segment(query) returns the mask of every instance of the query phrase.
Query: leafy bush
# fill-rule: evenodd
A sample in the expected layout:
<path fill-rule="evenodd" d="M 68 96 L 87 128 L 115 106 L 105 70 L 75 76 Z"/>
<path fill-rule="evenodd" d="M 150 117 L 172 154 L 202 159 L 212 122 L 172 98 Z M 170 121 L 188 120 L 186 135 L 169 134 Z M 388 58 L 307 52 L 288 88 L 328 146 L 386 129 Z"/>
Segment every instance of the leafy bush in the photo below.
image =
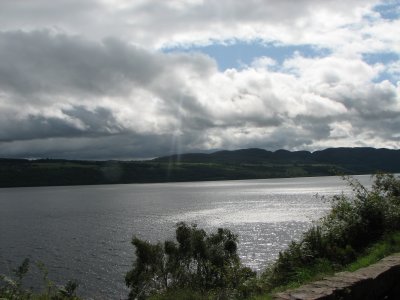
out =
<path fill-rule="evenodd" d="M 277 262 L 264 272 L 263 277 L 269 288 L 285 285 L 291 282 L 302 281 L 304 272 L 329 261 L 332 270 L 339 268 L 353 261 L 367 247 L 387 234 L 400 230 L 400 178 L 390 174 L 376 174 L 374 178 L 374 182 L 371 189 L 367 189 L 356 180 L 350 177 L 345 178 L 352 188 L 354 193 L 350 196 L 343 194 L 332 197 L 332 210 L 305 233 L 300 241 L 291 243 L 287 250 L 280 253 Z"/>
<path fill-rule="evenodd" d="M 196 299 L 216 298 L 221 299 L 245 298 L 256 290 L 256 273 L 249 268 L 242 266 L 237 253 L 237 236 L 227 229 L 218 229 L 216 233 L 207 234 L 204 230 L 198 229 L 196 225 L 190 225 L 182 222 L 177 224 L 176 233 L 176 242 L 170 241 L 154 244 L 141 240 L 137 237 L 133 238 L 132 243 L 136 248 L 136 260 L 131 271 L 126 274 L 126 285 L 131 288 L 129 299 L 143 299 L 155 294 L 164 294 L 153 299 L 164 299 L 177 298 L 176 293 L 181 295 L 179 299 L 186 299 L 183 295 L 190 295 Z"/>

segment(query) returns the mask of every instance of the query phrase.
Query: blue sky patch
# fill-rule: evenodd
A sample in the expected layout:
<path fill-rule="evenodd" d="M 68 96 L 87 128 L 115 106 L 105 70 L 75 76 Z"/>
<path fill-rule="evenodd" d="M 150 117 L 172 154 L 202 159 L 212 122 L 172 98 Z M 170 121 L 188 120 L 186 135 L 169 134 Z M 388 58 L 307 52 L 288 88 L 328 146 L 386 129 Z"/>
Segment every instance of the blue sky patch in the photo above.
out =
<path fill-rule="evenodd" d="M 387 80 L 395 84 L 397 80 L 393 77 L 393 75 L 386 72 L 382 72 L 376 77 L 372 80 L 375 83 L 379 83 L 385 80 Z"/>
<path fill-rule="evenodd" d="M 367 63 L 371 65 L 372 64 L 380 63 L 385 64 L 395 61 L 399 60 L 399 54 L 398 54 L 394 52 L 382 52 L 378 53 L 371 53 L 363 54 L 363 60 Z"/>
<path fill-rule="evenodd" d="M 379 63 L 386 65 L 392 62 L 399 60 L 399 54 L 392 52 L 385 52 L 381 53 L 373 53 L 363 54 L 363 60 L 367 63 L 371 65 Z M 382 72 L 372 81 L 375 82 L 380 82 L 384 80 L 388 80 L 394 83 L 398 80 L 395 78 L 393 78 L 392 74 L 386 72 Z"/>
<path fill-rule="evenodd" d="M 293 56 L 296 52 L 305 57 L 319 57 L 329 55 L 329 50 L 325 49 L 319 49 L 310 45 L 287 46 L 270 44 L 264 44 L 260 42 L 254 42 L 248 43 L 239 41 L 232 44 L 214 44 L 206 46 L 195 46 L 188 48 L 183 48 L 179 47 L 164 49 L 163 52 L 201 52 L 215 59 L 220 70 L 223 71 L 230 68 L 243 69 L 246 65 L 250 65 L 252 61 L 258 57 L 266 56 L 272 58 L 280 64 L 285 60 Z"/>
<path fill-rule="evenodd" d="M 379 5 L 375 6 L 374 11 L 378 12 L 381 16 L 382 18 L 391 20 L 398 19 L 400 16 L 400 1 L 396 0 L 391 0 L 393 1 L 386 1 Z"/>

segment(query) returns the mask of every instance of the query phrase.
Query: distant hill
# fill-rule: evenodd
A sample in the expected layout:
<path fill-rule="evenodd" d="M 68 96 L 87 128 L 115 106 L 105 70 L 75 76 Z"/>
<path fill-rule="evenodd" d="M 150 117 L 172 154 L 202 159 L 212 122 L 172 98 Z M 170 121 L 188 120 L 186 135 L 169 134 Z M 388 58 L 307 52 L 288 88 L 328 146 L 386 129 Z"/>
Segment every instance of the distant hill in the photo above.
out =
<path fill-rule="evenodd" d="M 123 183 L 139 183 L 183 181 L 250 179 L 288 177 L 317 176 L 344 174 L 366 174 L 375 173 L 379 171 L 395 173 L 400 172 L 400 150 L 365 148 L 331 148 L 315 152 L 278 150 L 273 152 L 261 149 L 253 148 L 230 151 L 225 150 L 208 154 L 200 153 L 191 153 L 161 157 L 146 161 L 87 161 L 51 159 L 32 160 L 20 159 L 0 159 L 0 187 L 36 186 L 73 185 Z"/>
<path fill-rule="evenodd" d="M 389 172 L 396 172 L 400 171 L 400 150 L 367 148 L 329 148 L 324 150 L 312 152 L 306 151 L 296 151 L 278 150 L 274 152 L 256 148 L 245 149 L 230 151 L 225 150 L 216 152 L 210 154 L 194 153 L 161 157 L 152 160 L 158 162 L 167 162 L 171 161 L 185 163 L 217 163 L 240 164 L 246 163 L 271 164 L 316 164 L 318 163 L 336 165 L 338 167 L 348 169 L 348 171 L 361 172 L 381 170 Z"/>

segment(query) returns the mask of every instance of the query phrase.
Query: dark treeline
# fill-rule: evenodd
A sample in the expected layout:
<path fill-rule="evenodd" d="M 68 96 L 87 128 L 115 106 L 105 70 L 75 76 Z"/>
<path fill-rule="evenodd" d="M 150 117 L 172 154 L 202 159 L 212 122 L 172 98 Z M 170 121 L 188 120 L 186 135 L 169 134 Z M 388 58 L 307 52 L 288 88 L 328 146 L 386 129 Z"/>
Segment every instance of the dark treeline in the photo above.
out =
<path fill-rule="evenodd" d="M 93 161 L 50 159 L 29 160 L 23 159 L 0 159 L 0 187 L 37 186 L 75 185 L 125 183 L 140 183 L 185 181 L 252 179 L 332 175 L 343 174 L 367 174 L 379 171 L 396 173 L 400 171 L 400 150 L 365 148 L 331 148 L 311 153 L 307 151 L 292 151 L 280 150 L 273 152 L 260 149 L 245 149 L 233 151 L 220 151 L 209 154 L 197 153 L 168 156 L 145 161 Z"/>

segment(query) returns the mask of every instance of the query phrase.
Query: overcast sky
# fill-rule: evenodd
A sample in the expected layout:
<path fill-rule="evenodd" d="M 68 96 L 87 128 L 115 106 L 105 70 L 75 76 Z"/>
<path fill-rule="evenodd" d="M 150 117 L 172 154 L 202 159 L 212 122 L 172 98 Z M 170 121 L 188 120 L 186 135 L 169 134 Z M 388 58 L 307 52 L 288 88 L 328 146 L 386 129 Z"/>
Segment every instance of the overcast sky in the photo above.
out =
<path fill-rule="evenodd" d="M 0 0 L 0 157 L 99 159 L 142 159 L 179 152 L 190 152 L 257 147 L 266 149 L 311 150 L 343 146 L 355 147 L 366 146 L 399 149 L 400 142 L 400 1 L 353 0 L 79 0 Z"/>

